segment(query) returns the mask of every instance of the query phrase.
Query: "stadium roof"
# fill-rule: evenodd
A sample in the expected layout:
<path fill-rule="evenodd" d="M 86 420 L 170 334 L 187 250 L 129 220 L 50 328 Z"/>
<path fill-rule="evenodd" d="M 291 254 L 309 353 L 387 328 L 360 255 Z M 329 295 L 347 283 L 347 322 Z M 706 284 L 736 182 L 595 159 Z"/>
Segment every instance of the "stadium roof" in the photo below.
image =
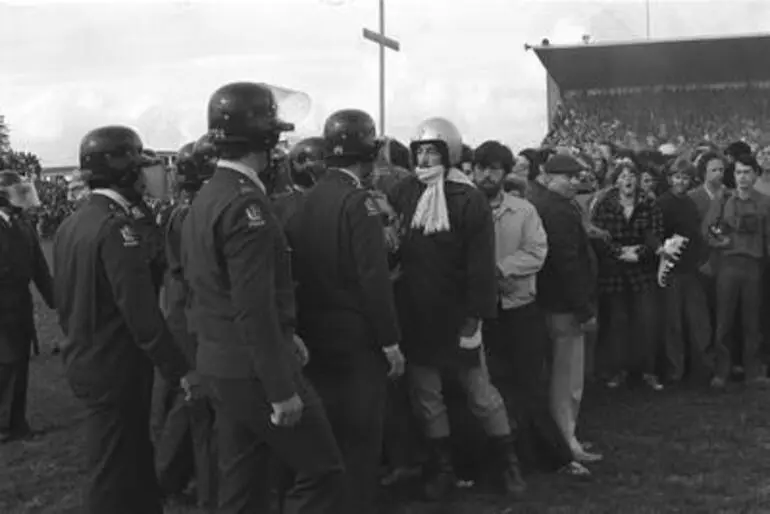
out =
<path fill-rule="evenodd" d="M 770 49 L 770 34 L 749 36 L 609 43 L 594 43 L 575 45 L 551 45 L 531 47 L 562 91 L 662 85 L 715 84 L 770 80 L 770 66 L 766 65 Z"/>

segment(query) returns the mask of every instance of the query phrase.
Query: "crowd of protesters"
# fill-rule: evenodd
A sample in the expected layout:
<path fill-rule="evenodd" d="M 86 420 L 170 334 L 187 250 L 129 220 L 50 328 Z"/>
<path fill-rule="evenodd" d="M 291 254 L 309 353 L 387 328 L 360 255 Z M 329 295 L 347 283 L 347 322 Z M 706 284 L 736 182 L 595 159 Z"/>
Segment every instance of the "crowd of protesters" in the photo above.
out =
<path fill-rule="evenodd" d="M 764 350 L 770 341 L 770 324 L 763 326 L 760 310 L 770 303 L 766 264 L 770 253 L 770 172 L 763 173 L 764 142 L 760 124 L 769 109 L 765 89 L 734 89 L 628 92 L 605 95 L 572 95 L 565 99 L 542 146 L 514 152 L 497 141 L 488 141 L 473 149 L 464 144 L 458 167 L 487 195 L 494 217 L 499 301 L 496 320 L 486 320 L 480 330 L 492 384 L 500 393 L 485 388 L 486 399 L 501 399 L 518 425 L 516 449 L 525 470 L 540 468 L 580 476 L 591 475 L 585 465 L 603 460 L 590 443 L 578 439 L 576 429 L 585 377 L 598 379 L 611 389 L 634 383 L 657 392 L 688 379 L 720 391 L 740 377 L 750 387 L 768 383 Z M 385 425 L 384 456 L 389 466 L 385 485 L 414 473 L 429 434 L 419 435 L 403 383 L 392 383 Z M 42 207 L 37 213 L 40 236 L 49 237 L 88 192 L 77 172 L 68 180 L 38 181 Z M 414 159 L 406 145 L 390 139 L 376 167 L 373 188 L 384 197 L 395 199 L 403 178 L 414 173 Z M 443 479 L 452 474 L 452 464 L 438 460 L 432 472 Z M 479 475 L 455 462 L 459 478 L 474 479 Z M 156 215 L 175 199 L 151 204 Z M 509 334 L 526 335 L 511 340 Z M 289 186 L 277 183 L 277 191 Z"/>

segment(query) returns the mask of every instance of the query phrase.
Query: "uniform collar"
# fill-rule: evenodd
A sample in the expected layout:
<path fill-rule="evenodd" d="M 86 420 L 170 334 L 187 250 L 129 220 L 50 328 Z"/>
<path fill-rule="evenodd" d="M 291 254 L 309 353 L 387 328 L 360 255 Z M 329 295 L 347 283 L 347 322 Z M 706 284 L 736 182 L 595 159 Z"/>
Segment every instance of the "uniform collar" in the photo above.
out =
<path fill-rule="evenodd" d="M 358 189 L 362 189 L 363 187 L 360 178 L 356 174 L 349 170 L 344 168 L 333 168 L 333 170 L 337 171 L 344 175 L 348 177 L 353 181 L 353 185 Z"/>
<path fill-rule="evenodd" d="M 91 191 L 91 195 L 101 195 L 106 197 L 110 199 L 117 204 L 124 210 L 126 214 L 131 214 L 131 204 L 124 196 L 117 192 L 111 189 L 103 188 L 96 188 Z"/>
<path fill-rule="evenodd" d="M 227 168 L 237 172 L 248 178 L 266 194 L 267 194 L 266 188 L 263 182 L 260 180 L 256 171 L 240 162 L 222 159 L 217 161 L 217 167 Z"/>
<path fill-rule="evenodd" d="M 0 219 L 2 219 L 5 223 L 10 224 L 11 222 L 11 218 L 9 214 L 3 209 L 0 209 Z"/>

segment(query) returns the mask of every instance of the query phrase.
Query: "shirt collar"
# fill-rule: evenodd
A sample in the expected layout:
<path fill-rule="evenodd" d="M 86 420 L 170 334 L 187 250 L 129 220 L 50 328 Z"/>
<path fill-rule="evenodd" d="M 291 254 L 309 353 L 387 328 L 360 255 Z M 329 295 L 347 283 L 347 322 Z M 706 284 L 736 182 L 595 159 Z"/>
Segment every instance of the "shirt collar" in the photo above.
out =
<path fill-rule="evenodd" d="M 131 205 L 129 201 L 122 195 L 114 190 L 105 188 L 96 188 L 91 191 L 91 194 L 95 194 L 105 196 L 112 200 L 116 203 L 124 210 L 126 214 L 131 214 Z"/>
<path fill-rule="evenodd" d="M 519 205 L 517 201 L 518 198 L 508 193 L 503 192 L 502 194 L 501 201 L 494 209 L 495 214 L 500 215 L 507 211 L 516 211 Z"/>
<path fill-rule="evenodd" d="M 713 200 L 715 198 L 716 194 L 721 193 L 723 190 L 724 186 L 719 188 L 716 193 L 713 193 L 709 188 L 705 182 L 703 185 L 703 189 L 704 189 L 708 197 Z"/>
<path fill-rule="evenodd" d="M 217 167 L 228 168 L 241 174 L 248 178 L 266 194 L 267 194 L 266 188 L 264 184 L 260 179 L 256 171 L 240 162 L 222 159 L 217 161 Z"/>

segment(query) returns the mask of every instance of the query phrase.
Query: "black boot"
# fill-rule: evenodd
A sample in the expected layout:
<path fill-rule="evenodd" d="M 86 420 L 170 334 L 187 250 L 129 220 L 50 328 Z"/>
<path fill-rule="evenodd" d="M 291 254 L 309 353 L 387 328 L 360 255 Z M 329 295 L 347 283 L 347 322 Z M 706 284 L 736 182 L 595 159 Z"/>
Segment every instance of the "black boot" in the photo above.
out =
<path fill-rule="evenodd" d="M 453 487 L 455 482 L 454 474 L 452 464 L 452 459 L 450 442 L 449 438 L 442 438 L 438 439 L 427 439 L 429 454 L 429 458 L 426 465 L 425 488 L 425 494 L 427 499 L 431 501 L 438 501 L 446 497 Z"/>
<path fill-rule="evenodd" d="M 500 459 L 499 464 L 502 480 L 502 484 L 504 489 L 507 493 L 516 497 L 521 497 L 527 491 L 527 486 L 521 474 L 519 463 L 515 448 L 515 441 L 513 435 L 492 437 L 495 450 Z"/>

